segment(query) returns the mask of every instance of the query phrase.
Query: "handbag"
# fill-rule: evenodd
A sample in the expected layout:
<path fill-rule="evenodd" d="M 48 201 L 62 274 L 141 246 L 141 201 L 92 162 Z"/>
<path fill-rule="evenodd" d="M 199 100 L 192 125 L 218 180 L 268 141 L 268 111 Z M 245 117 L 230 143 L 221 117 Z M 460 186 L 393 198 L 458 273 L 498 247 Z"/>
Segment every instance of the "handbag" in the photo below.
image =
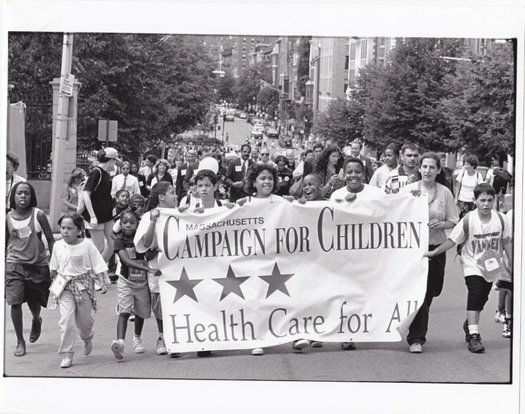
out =
<path fill-rule="evenodd" d="M 69 277 L 65 277 L 61 274 L 57 274 L 49 288 L 50 293 L 54 295 L 57 298 L 59 298 L 63 292 L 66 286 L 69 281 Z"/>

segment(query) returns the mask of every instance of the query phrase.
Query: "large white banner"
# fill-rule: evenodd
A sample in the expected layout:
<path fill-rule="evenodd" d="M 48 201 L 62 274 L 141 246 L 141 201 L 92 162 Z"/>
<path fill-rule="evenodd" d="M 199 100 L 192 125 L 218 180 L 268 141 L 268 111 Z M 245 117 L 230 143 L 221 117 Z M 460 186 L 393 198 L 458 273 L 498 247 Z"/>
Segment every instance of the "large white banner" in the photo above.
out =
<path fill-rule="evenodd" d="M 310 202 L 305 204 L 260 200 L 254 200 L 241 207 L 210 209 L 201 214 L 189 211 L 181 213 L 173 209 L 162 209 L 156 230 L 161 251 L 159 255 L 160 287 L 165 339 L 169 352 L 229 349 L 243 349 L 279 344 L 302 338 L 323 341 L 401 341 L 401 332 L 413 318 L 425 295 L 428 260 L 423 256 L 428 244 L 428 208 L 426 198 L 407 195 L 376 196 L 372 198 L 361 194 L 352 203 Z"/>

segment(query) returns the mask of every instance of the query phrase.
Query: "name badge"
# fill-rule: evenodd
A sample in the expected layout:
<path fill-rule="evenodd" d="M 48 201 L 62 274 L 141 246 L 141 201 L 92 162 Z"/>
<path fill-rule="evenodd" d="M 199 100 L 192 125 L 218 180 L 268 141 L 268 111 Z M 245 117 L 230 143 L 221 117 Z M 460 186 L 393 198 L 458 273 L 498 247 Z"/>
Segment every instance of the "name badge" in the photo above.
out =
<path fill-rule="evenodd" d="M 143 182 L 139 182 L 139 187 L 142 187 L 144 185 Z"/>
<path fill-rule="evenodd" d="M 235 168 L 235 172 L 242 172 L 242 166 L 236 166 Z"/>
<path fill-rule="evenodd" d="M 75 188 L 71 188 L 71 190 L 72 194 L 76 194 L 77 192 L 77 190 Z"/>
<path fill-rule="evenodd" d="M 185 176 L 187 171 L 188 170 L 181 170 L 181 176 Z"/>

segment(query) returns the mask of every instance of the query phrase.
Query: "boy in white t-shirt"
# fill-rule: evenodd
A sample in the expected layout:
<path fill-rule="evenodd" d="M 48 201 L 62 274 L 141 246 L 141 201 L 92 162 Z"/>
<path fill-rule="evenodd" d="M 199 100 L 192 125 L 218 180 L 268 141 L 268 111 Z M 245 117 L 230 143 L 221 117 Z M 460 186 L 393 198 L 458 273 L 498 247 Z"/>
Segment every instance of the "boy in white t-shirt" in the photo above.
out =
<path fill-rule="evenodd" d="M 495 198 L 495 191 L 488 183 L 483 183 L 476 186 L 474 190 L 475 202 L 477 209 L 464 216 L 455 227 L 447 240 L 434 250 L 427 253 L 428 258 L 442 253 L 458 244 L 464 243 L 461 249 L 461 263 L 468 292 L 467 301 L 467 319 L 463 326 L 469 351 L 475 353 L 481 353 L 485 351 L 479 332 L 479 318 L 491 290 L 493 281 L 497 279 L 503 270 L 503 249 L 512 264 L 512 253 L 511 230 L 505 223 L 505 218 L 493 209 Z"/>

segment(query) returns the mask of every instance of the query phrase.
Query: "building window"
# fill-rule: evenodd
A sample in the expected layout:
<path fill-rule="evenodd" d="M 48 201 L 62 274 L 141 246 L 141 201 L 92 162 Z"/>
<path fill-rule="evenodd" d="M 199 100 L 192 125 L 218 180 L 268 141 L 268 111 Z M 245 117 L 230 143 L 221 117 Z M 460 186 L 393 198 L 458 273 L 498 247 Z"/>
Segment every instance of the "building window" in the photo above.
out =
<path fill-rule="evenodd" d="M 347 90 L 349 85 L 346 83 L 344 85 L 344 89 L 343 93 L 346 94 Z"/>
<path fill-rule="evenodd" d="M 349 66 L 349 56 L 347 55 L 345 56 L 345 60 L 344 69 L 347 70 L 348 70 Z"/>

